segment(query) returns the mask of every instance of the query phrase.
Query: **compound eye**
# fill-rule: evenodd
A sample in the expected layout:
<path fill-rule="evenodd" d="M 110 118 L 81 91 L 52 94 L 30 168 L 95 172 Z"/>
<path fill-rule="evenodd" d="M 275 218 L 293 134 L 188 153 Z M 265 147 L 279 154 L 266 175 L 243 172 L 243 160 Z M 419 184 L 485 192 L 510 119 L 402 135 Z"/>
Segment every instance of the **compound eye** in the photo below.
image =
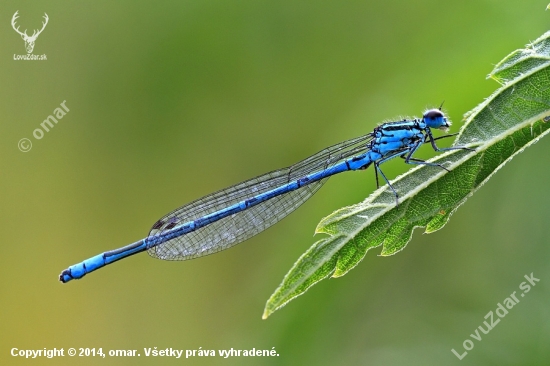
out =
<path fill-rule="evenodd" d="M 438 109 L 433 109 L 426 112 L 423 117 L 426 119 L 435 119 L 444 117 L 444 114 Z"/>

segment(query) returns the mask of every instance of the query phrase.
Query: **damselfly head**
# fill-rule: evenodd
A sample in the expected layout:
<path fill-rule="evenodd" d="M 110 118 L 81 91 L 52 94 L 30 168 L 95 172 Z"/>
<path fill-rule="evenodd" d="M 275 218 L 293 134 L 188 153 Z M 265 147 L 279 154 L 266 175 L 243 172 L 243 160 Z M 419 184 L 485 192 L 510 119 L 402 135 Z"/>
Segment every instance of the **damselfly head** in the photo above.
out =
<path fill-rule="evenodd" d="M 450 121 L 448 121 L 443 112 L 439 109 L 430 109 L 424 113 L 423 117 L 423 121 L 425 122 L 428 127 L 440 129 L 445 131 L 449 129 L 450 125 Z"/>

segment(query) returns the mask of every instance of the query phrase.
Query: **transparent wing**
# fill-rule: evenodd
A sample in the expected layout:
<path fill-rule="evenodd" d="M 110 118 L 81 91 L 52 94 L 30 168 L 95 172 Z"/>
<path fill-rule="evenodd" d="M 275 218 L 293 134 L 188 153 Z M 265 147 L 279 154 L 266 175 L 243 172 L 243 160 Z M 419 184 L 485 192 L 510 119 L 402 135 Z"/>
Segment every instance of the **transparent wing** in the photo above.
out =
<path fill-rule="evenodd" d="M 279 221 L 292 212 L 314 194 L 326 180 L 325 179 L 305 186 L 299 189 L 271 199 L 248 209 L 217 221 L 195 231 L 170 240 L 147 250 L 152 257 L 167 260 L 185 260 L 203 256 L 227 249 L 263 231 Z M 187 204 L 164 216 L 154 224 L 148 236 L 158 235 L 176 226 L 199 218 L 225 208 L 234 204 L 301 178 L 311 173 L 325 169 L 345 159 L 366 151 L 368 142 L 372 139 L 372 135 L 368 134 L 357 138 L 351 139 L 325 149 L 289 167 L 267 173 L 211 194 Z"/>

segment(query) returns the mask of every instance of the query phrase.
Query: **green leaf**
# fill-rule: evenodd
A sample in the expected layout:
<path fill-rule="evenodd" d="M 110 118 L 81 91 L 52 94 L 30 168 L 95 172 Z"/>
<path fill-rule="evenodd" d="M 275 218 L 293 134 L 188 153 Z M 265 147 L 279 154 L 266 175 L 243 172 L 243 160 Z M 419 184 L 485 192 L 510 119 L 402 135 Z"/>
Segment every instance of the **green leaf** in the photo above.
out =
<path fill-rule="evenodd" d="M 415 228 L 424 227 L 427 234 L 441 229 L 459 206 L 509 160 L 549 132 L 550 108 L 550 31 L 523 49 L 514 51 L 497 64 L 489 76 L 503 85 L 481 104 L 466 114 L 466 122 L 455 142 L 455 146 L 467 146 L 475 148 L 475 152 L 456 150 L 444 153 L 431 160 L 444 164 L 451 172 L 430 166 L 419 166 L 396 178 L 392 183 L 400 195 L 400 205 L 396 207 L 394 194 L 385 186 L 375 191 L 364 202 L 340 209 L 320 221 L 315 233 L 329 234 L 315 243 L 297 261 L 267 302 L 263 315 L 264 319 L 318 282 L 330 276 L 339 278 L 356 266 L 364 257 L 369 249 L 382 246 L 381 255 L 388 256 L 403 250 L 411 238 Z"/>

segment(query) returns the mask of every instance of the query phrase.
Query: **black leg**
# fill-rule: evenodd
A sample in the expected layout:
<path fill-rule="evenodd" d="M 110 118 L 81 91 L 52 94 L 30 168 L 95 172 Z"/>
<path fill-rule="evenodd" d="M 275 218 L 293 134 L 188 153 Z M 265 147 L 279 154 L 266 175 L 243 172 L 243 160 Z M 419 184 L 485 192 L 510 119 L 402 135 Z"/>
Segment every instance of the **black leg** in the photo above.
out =
<path fill-rule="evenodd" d="M 430 163 L 423 160 L 410 157 L 401 156 L 401 157 L 406 160 L 404 161 L 408 164 L 428 165 L 433 166 L 437 166 L 447 171 L 448 172 L 450 172 L 451 171 L 442 165 L 437 163 Z"/>
<path fill-rule="evenodd" d="M 475 151 L 475 149 L 463 147 L 457 147 L 441 148 L 437 147 L 435 141 L 439 139 L 450 137 L 455 135 L 458 133 L 446 135 L 436 138 L 435 139 L 431 133 L 431 130 L 427 128 L 426 131 L 426 135 L 430 141 L 431 144 L 434 150 L 438 152 L 444 151 L 455 150 L 462 150 Z"/>
<path fill-rule="evenodd" d="M 399 156 L 402 156 L 406 154 L 409 150 L 410 149 L 404 149 L 396 152 L 390 155 L 385 157 L 374 163 L 377 182 L 377 187 L 379 187 L 378 177 L 378 173 L 380 173 L 387 184 L 394 194 L 396 198 L 396 206 L 398 206 L 398 200 L 399 196 L 396 191 L 380 168 L 380 165 L 387 161 L 388 161 Z"/>
<path fill-rule="evenodd" d="M 398 200 L 399 196 L 395 189 L 394 188 L 381 170 L 379 166 L 379 163 L 375 163 L 375 170 L 380 172 L 380 173 L 386 182 L 387 184 L 394 194 L 396 199 L 396 207 L 397 207 L 399 203 Z"/>
<path fill-rule="evenodd" d="M 445 135 L 435 138 L 433 138 L 434 141 L 437 140 L 445 138 L 452 137 L 458 135 L 458 133 L 452 133 L 454 134 L 449 134 Z"/>

